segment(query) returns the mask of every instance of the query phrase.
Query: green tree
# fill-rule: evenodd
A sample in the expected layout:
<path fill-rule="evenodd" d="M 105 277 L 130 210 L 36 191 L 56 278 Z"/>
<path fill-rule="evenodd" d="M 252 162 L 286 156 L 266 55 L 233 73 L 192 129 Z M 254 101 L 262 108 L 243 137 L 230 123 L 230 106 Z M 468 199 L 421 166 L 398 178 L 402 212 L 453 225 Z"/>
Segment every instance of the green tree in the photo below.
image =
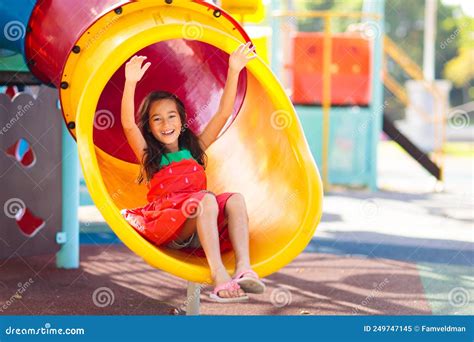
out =
<path fill-rule="evenodd" d="M 472 48 L 474 44 L 473 38 L 471 33 L 473 28 L 473 19 L 465 16 L 459 6 L 445 5 L 442 1 L 438 0 L 437 9 L 437 27 L 435 65 L 435 75 L 436 79 L 447 78 L 453 82 L 453 89 L 451 93 L 451 105 L 455 106 L 467 102 L 474 94 L 474 89 L 472 85 L 474 64 Z M 385 0 L 385 33 L 417 64 L 421 67 L 423 62 L 423 41 L 425 1 L 421 0 L 408 1 L 404 0 Z M 316 0 L 306 1 L 302 0 L 293 2 L 297 10 L 327 10 L 347 12 L 356 11 L 362 11 L 363 0 L 352 0 L 348 1 L 334 0 Z M 302 31 L 323 31 L 322 19 L 298 19 L 298 28 Z M 388 107 L 392 117 L 399 118 L 403 116 L 404 106 L 395 99 L 391 93 L 385 90 L 385 97 L 390 103 Z M 389 62 L 388 67 L 391 75 L 402 84 L 409 79 L 401 68 Z M 333 19 L 333 32 L 344 32 L 348 25 L 357 21 L 353 19 Z"/>
<path fill-rule="evenodd" d="M 449 28 L 452 32 L 441 44 L 441 48 L 445 48 L 445 46 L 454 45 L 457 49 L 457 55 L 449 60 L 445 65 L 443 76 L 452 81 L 454 86 L 462 90 L 461 103 L 474 99 L 474 37 L 472 33 L 474 29 L 474 18 L 464 16 L 460 16 L 449 22 L 450 26 Z"/>
<path fill-rule="evenodd" d="M 452 6 L 446 5 L 441 1 L 437 2 L 437 29 L 435 51 L 435 75 L 436 79 L 446 78 L 454 83 L 450 96 L 450 100 L 452 107 L 469 101 L 463 94 L 463 88 L 468 86 L 469 81 L 459 82 L 459 68 L 458 63 L 451 67 L 451 72 L 446 73 L 446 66 L 458 56 L 462 35 L 468 35 L 469 30 L 462 28 L 468 18 L 462 12 L 459 6 Z M 386 34 L 399 46 L 421 67 L 423 62 L 423 45 L 425 1 L 411 1 L 408 6 L 406 1 L 400 0 L 386 0 L 385 19 L 385 26 Z M 403 71 L 392 65 L 390 72 L 401 84 L 408 79 Z M 403 105 L 390 106 L 392 110 L 391 116 L 395 118 L 402 116 Z M 460 62 L 464 64 L 469 55 L 465 55 Z M 390 94 L 386 91 L 385 95 L 390 98 Z M 464 45 L 468 45 L 466 37 Z"/>

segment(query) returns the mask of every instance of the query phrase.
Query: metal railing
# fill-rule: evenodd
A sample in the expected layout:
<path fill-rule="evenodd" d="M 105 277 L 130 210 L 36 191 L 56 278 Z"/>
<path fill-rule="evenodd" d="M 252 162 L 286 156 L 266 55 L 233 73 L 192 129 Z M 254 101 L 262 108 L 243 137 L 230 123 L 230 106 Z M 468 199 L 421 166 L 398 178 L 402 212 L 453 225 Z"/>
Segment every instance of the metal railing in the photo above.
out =
<path fill-rule="evenodd" d="M 434 83 L 424 79 L 423 72 L 419 66 L 387 36 L 384 36 L 384 43 L 383 81 L 386 87 L 400 102 L 406 106 L 411 105 L 415 112 L 421 117 L 423 121 L 429 124 L 433 124 L 434 130 L 434 138 L 433 136 L 434 145 L 433 158 L 437 165 L 443 170 L 444 160 L 443 148 L 446 138 L 447 104 L 447 100 L 443 94 L 438 90 Z M 402 69 L 411 79 L 419 81 L 428 92 L 430 93 L 434 100 L 434 115 L 430 116 L 424 109 L 409 103 L 408 95 L 405 88 L 388 73 L 386 57 L 389 57 L 402 68 Z"/>

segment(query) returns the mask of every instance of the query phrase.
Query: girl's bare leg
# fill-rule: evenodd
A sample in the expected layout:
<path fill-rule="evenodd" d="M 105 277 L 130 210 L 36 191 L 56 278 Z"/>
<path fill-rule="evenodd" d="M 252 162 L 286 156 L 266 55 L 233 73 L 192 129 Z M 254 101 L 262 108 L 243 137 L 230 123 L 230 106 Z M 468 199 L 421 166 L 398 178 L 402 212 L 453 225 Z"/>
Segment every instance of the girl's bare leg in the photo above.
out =
<path fill-rule="evenodd" d="M 226 201 L 225 211 L 228 223 L 229 235 L 236 257 L 236 266 L 234 275 L 242 271 L 251 269 L 249 257 L 249 240 L 248 217 L 247 210 L 244 197 L 239 193 L 235 193 Z"/>
<path fill-rule="evenodd" d="M 216 286 L 232 280 L 227 272 L 221 258 L 217 223 L 218 207 L 215 196 L 211 194 L 206 194 L 200 202 L 200 213 L 196 218 L 188 219 L 180 235 L 184 240 L 192 234 L 197 229 L 200 242 L 205 252 L 207 260 L 211 270 L 211 274 Z M 237 297 L 245 295 L 244 290 L 240 289 L 238 290 L 224 290 L 219 292 L 219 296 L 224 297 Z"/>

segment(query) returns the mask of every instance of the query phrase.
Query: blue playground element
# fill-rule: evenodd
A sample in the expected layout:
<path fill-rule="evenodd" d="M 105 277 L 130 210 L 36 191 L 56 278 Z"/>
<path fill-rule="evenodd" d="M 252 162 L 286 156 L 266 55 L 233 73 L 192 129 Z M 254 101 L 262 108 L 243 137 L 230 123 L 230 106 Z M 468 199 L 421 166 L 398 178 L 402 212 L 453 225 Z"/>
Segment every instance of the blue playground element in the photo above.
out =
<path fill-rule="evenodd" d="M 16 156 L 17 160 L 22 160 L 26 153 L 30 147 L 29 143 L 24 138 L 20 138 L 18 142 L 18 147 L 16 151 Z"/>
<path fill-rule="evenodd" d="M 382 128 L 383 106 L 383 85 L 380 73 L 382 68 L 384 26 L 384 1 L 363 1 L 363 12 L 378 16 L 378 20 L 370 19 L 362 22 L 377 28 L 377 33 L 373 39 L 372 54 L 371 79 L 372 89 L 370 103 L 365 107 L 352 106 L 344 107 L 331 106 L 329 118 L 328 167 L 328 178 L 329 184 L 334 184 L 369 187 L 373 191 L 377 190 L 377 147 Z M 320 169 L 323 167 L 323 106 L 296 105 L 295 107 L 313 156 Z M 281 36 L 279 18 L 271 17 L 272 35 L 272 68 L 279 78 L 284 62 L 281 57 Z M 281 9 L 281 1 L 272 0 L 272 11 Z"/>
<path fill-rule="evenodd" d="M 75 141 L 70 134 L 63 121 L 62 124 L 62 186 L 62 231 L 64 242 L 60 250 L 56 256 L 56 263 L 59 268 L 79 268 L 79 220 L 78 216 L 79 200 L 79 179 L 78 164 L 79 166 L 78 152 Z"/>
<path fill-rule="evenodd" d="M 10 1 L 0 1 L 0 26 L 2 29 L 2 33 L 0 36 L 0 48 L 16 52 L 24 56 L 25 48 L 24 40 L 28 26 L 28 22 L 32 11 L 36 3 L 36 0 L 15 0 L 14 2 Z"/>

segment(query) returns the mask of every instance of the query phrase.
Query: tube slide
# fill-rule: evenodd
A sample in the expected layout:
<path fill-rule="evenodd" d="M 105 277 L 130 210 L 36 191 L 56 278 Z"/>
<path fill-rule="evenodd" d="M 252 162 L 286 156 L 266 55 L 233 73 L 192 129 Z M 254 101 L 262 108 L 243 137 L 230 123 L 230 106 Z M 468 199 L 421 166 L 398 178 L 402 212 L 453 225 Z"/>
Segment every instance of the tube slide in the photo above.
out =
<path fill-rule="evenodd" d="M 217 109 L 225 81 L 229 54 L 249 38 L 239 24 L 225 12 L 212 4 L 201 1 L 158 0 L 128 1 L 106 0 L 44 0 L 37 3 L 30 18 L 26 38 L 26 57 L 33 73 L 44 82 L 58 87 L 65 121 L 72 135 L 76 138 L 85 180 L 92 198 L 111 228 L 128 247 L 151 265 L 185 279 L 197 282 L 211 282 L 210 273 L 205 258 L 185 254 L 181 251 L 155 247 L 142 238 L 121 216 L 120 209 L 141 206 L 146 203 L 147 186 L 135 184 L 139 166 L 123 134 L 120 122 L 120 103 L 124 80 L 124 64 L 135 54 L 146 55 L 152 66 L 137 87 L 136 107 L 150 90 L 161 89 L 176 93 L 185 103 L 188 114 L 188 125 L 198 135 Z M 206 170 L 209 190 L 218 193 L 230 191 L 243 193 L 249 212 L 251 264 L 260 276 L 267 276 L 289 263 L 308 245 L 321 218 L 322 204 L 322 187 L 319 174 L 292 104 L 270 69 L 259 57 L 249 63 L 239 80 L 238 93 L 233 115 L 218 139 L 207 151 L 209 162 Z M 223 258 L 228 269 L 232 271 L 234 256 L 230 251 Z"/>

